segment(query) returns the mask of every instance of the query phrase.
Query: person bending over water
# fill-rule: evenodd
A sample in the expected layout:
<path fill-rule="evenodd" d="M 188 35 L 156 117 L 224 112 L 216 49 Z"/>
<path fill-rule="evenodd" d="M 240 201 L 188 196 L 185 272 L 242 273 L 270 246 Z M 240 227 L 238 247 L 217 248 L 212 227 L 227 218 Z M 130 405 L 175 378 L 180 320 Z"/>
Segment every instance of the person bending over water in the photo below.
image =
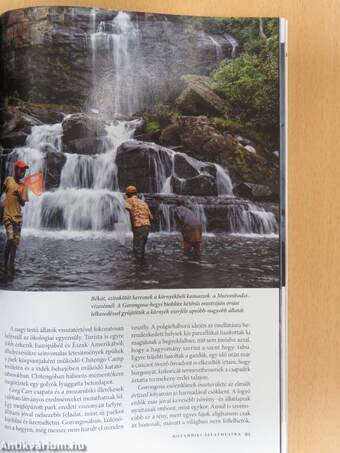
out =
<path fill-rule="evenodd" d="M 193 252 L 194 258 L 199 258 L 201 253 L 202 231 L 202 226 L 200 221 L 194 212 L 190 208 L 186 207 L 182 198 L 178 197 L 176 200 L 175 217 L 178 224 L 181 230 L 182 235 L 183 239 L 183 244 L 184 254 L 188 256 Z"/>
<path fill-rule="evenodd" d="M 23 219 L 22 212 L 22 208 L 28 200 L 28 189 L 22 182 L 26 172 L 29 167 L 23 160 L 17 160 L 15 163 L 15 170 L 14 177 L 10 176 L 6 177 L 3 186 L 4 191 L 6 196 L 4 204 L 3 221 L 6 230 L 7 240 L 5 248 L 4 261 L 4 266 L 6 270 L 9 266 L 10 271 L 14 271 L 15 265 L 15 259 L 17 248 L 20 242 L 22 223 Z"/>
<path fill-rule="evenodd" d="M 127 198 L 125 208 L 129 211 L 133 235 L 133 253 L 138 260 L 143 260 L 145 257 L 145 249 L 151 225 L 151 222 L 153 218 L 147 203 L 137 197 L 137 188 L 134 186 L 128 186 L 126 189 L 126 194 Z"/>

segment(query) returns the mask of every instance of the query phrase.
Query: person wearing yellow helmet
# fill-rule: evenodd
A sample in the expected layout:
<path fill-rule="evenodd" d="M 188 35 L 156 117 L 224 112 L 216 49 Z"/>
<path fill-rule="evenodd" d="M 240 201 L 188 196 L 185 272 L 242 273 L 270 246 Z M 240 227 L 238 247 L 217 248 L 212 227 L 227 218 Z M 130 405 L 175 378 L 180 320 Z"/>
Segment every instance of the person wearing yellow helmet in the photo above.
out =
<path fill-rule="evenodd" d="M 127 197 L 125 207 L 129 212 L 133 234 L 133 251 L 134 255 L 137 259 L 142 260 L 145 258 L 145 249 L 151 226 L 151 222 L 153 218 L 147 203 L 139 198 L 137 188 L 133 185 L 129 185 L 125 191 Z"/>

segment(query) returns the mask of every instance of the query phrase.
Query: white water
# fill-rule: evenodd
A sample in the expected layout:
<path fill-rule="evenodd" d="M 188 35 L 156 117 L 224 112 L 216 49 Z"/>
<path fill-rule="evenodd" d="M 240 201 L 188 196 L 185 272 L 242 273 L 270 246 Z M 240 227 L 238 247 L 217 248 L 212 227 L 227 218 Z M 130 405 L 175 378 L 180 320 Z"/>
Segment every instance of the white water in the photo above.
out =
<path fill-rule="evenodd" d="M 61 173 L 61 181 L 60 186 L 62 189 L 73 188 L 92 188 L 96 190 L 101 189 L 108 189 L 114 191 L 118 191 L 117 169 L 115 161 L 118 147 L 123 143 L 132 139 L 135 130 L 140 122 L 139 120 L 125 121 L 115 121 L 106 127 L 107 137 L 102 137 L 104 153 L 87 156 L 89 155 L 65 154 L 67 159 Z"/>
<path fill-rule="evenodd" d="M 122 143 L 132 141 L 136 127 L 140 124 L 138 120 L 126 121 L 116 120 L 106 127 L 106 136 L 101 138 L 102 142 L 100 147 L 104 152 L 92 155 L 65 154 L 66 160 L 60 175 L 60 186 L 57 190 L 44 192 L 40 197 L 30 194 L 30 201 L 24 209 L 24 227 L 39 231 L 44 228 L 57 228 L 71 232 L 88 230 L 97 232 L 117 229 L 120 237 L 130 230 L 130 222 L 124 207 L 123 194 L 119 191 L 116 161 L 117 150 Z M 15 149 L 10 156 L 8 173 L 12 172 L 11 167 L 16 159 L 24 159 L 30 166 L 29 172 L 45 171 L 45 150 L 61 151 L 61 140 L 62 128 L 62 124 L 35 126 L 27 140 L 27 146 Z M 274 214 L 252 204 L 244 201 L 236 204 L 228 211 L 229 229 L 232 233 L 251 234 L 269 234 L 277 232 L 277 223 Z M 155 171 L 156 191 L 165 194 L 172 194 L 171 177 L 177 177 L 174 163 L 177 154 L 200 174 L 204 176 L 206 164 L 183 153 L 178 153 L 170 149 L 148 144 L 155 152 L 150 154 Z M 215 163 L 218 196 L 234 198 L 232 194 L 232 184 L 227 171 Z M 161 202 L 160 209 L 160 231 L 173 232 L 176 228 L 173 206 Z M 199 218 L 206 233 L 207 220 L 204 206 L 194 201 L 189 202 Z M 185 179 L 178 179 L 185 184 Z"/>
<path fill-rule="evenodd" d="M 235 207 L 228 212 L 228 216 L 230 224 L 230 229 L 232 233 L 245 234 L 278 234 L 278 225 L 274 213 L 267 211 L 264 208 L 256 206 L 253 202 L 245 202 L 243 208 Z"/>
<path fill-rule="evenodd" d="M 232 182 L 229 175 L 228 171 L 224 169 L 219 165 L 215 164 L 216 169 L 217 191 L 218 195 L 232 195 Z"/>
<path fill-rule="evenodd" d="M 233 59 L 236 55 L 237 50 L 239 46 L 239 44 L 237 40 L 231 35 L 227 33 L 225 33 L 224 36 L 227 41 L 231 44 L 232 48 L 232 52 L 231 56 Z"/>
<path fill-rule="evenodd" d="M 220 62 L 223 58 L 223 51 L 222 47 L 219 42 L 214 39 L 211 35 L 208 35 L 209 39 L 211 40 L 215 47 L 216 57 L 217 62 Z"/>
<path fill-rule="evenodd" d="M 141 101 L 140 78 L 138 72 L 135 67 L 135 61 L 139 58 L 141 53 L 139 43 L 139 31 L 136 23 L 132 21 L 128 13 L 124 12 L 119 12 L 111 23 L 100 22 L 98 26 L 96 24 L 96 11 L 92 9 L 90 42 L 92 63 L 92 93 L 91 110 L 107 111 L 119 115 L 126 115 L 130 116 L 136 112 L 141 108 Z M 98 63 L 99 52 L 103 54 L 106 60 L 110 60 L 112 65 L 113 80 L 110 74 L 105 74 Z"/>
<path fill-rule="evenodd" d="M 72 235 L 85 231 L 103 233 L 109 230 L 121 237 L 130 230 L 130 221 L 124 206 L 124 200 L 118 186 L 118 172 L 116 162 L 117 150 L 122 143 L 134 140 L 134 133 L 140 122 L 136 120 L 128 121 L 116 120 L 106 126 L 106 136 L 101 138 L 100 153 L 92 155 L 65 154 L 66 160 L 60 175 L 60 186 L 56 190 L 44 192 L 39 198 L 30 193 L 30 200 L 24 209 L 24 227 L 30 231 L 42 232 L 44 228 L 59 229 Z M 93 90 L 91 97 L 91 110 L 107 111 L 117 115 L 131 115 L 140 108 L 142 93 L 139 83 L 139 75 L 135 68 L 135 61 L 141 54 L 139 47 L 140 34 L 137 26 L 127 13 L 119 12 L 111 23 L 97 23 L 97 14 L 94 8 L 90 20 L 90 40 Z M 53 125 L 34 126 L 25 147 L 15 149 L 9 159 L 8 172 L 13 174 L 13 162 L 19 158 L 25 160 L 30 166 L 29 172 L 46 171 L 45 156 L 46 151 L 62 153 L 62 123 Z M 186 180 L 177 176 L 175 169 L 175 156 L 180 156 L 200 175 L 208 176 L 207 164 L 182 153 L 153 144 L 147 144 L 156 152 L 150 153 L 154 169 L 155 191 L 164 194 L 173 194 L 172 178 L 176 177 L 183 185 Z M 230 213 L 230 232 L 246 234 L 251 233 L 268 234 L 278 231 L 274 214 L 252 204 L 244 202 L 234 206 Z M 232 183 L 227 170 L 214 163 L 216 170 L 217 196 L 232 196 Z M 173 232 L 176 228 L 173 207 L 165 203 L 160 204 L 161 231 Z M 192 209 L 196 212 L 206 233 L 207 218 L 204 205 L 190 200 Z M 114 77 L 105 78 L 101 71 L 100 62 L 105 58 L 109 58 Z M 210 37 L 216 48 L 216 56 L 220 57 L 221 47 L 214 38 Z M 226 35 L 233 46 L 234 53 L 238 44 Z"/>
<path fill-rule="evenodd" d="M 171 175 L 168 177 L 164 177 L 165 170 L 162 171 L 163 179 L 163 183 L 160 192 L 163 194 L 173 194 L 173 191 L 171 181 L 172 177 L 177 177 L 181 182 L 181 178 L 184 182 L 184 179 L 179 177 L 176 173 L 174 163 L 176 155 L 183 157 L 187 162 L 190 166 L 197 170 L 198 174 L 207 174 L 204 170 L 205 163 L 196 159 L 191 157 L 184 153 L 174 151 L 169 149 L 164 148 L 162 149 L 167 151 L 168 155 L 171 159 L 172 164 Z M 224 169 L 218 164 L 213 164 L 216 169 L 216 175 L 217 195 L 232 195 L 232 182 L 229 175 L 228 171 Z"/>

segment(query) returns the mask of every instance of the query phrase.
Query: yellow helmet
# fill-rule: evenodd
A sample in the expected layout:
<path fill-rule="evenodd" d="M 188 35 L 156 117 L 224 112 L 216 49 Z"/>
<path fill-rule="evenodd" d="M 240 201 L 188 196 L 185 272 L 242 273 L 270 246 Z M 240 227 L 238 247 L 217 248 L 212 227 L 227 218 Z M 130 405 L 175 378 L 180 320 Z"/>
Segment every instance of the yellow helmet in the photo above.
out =
<path fill-rule="evenodd" d="M 130 194 L 137 193 L 137 188 L 135 186 L 131 185 L 127 187 L 125 191 L 127 193 L 125 194 Z"/>

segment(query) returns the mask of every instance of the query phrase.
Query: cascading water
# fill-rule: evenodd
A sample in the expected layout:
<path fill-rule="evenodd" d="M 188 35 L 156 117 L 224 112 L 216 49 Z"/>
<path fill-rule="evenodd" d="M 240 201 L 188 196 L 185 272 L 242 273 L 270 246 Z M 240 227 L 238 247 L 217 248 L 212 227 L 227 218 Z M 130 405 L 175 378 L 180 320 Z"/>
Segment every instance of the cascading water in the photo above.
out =
<path fill-rule="evenodd" d="M 93 10 L 91 16 L 91 28 L 90 41 L 92 64 L 92 84 L 91 109 L 95 111 L 106 111 L 118 115 L 126 115 L 130 116 L 139 110 L 141 106 L 141 100 L 140 77 L 135 65 L 137 60 L 141 58 L 139 42 L 139 31 L 137 26 L 126 12 L 119 12 L 111 23 L 101 22 L 96 26 L 96 10 Z M 105 71 L 98 63 L 98 55 L 103 52 L 107 61 L 108 57 L 111 63 Z M 112 73 L 114 76 L 112 80 Z"/>
<path fill-rule="evenodd" d="M 24 208 L 24 227 L 39 230 L 43 228 L 63 229 L 70 232 L 82 230 L 101 231 L 105 230 L 128 231 L 130 227 L 130 220 L 125 209 L 117 162 L 117 153 L 122 151 L 122 144 L 147 146 L 152 175 L 152 192 L 160 196 L 157 207 L 159 231 L 172 232 L 176 230 L 174 211 L 176 195 L 182 195 L 200 219 L 204 232 L 210 231 L 211 201 L 193 195 L 187 188 L 188 180 L 192 185 L 198 181 L 206 183 L 215 201 L 216 209 L 225 216 L 224 231 L 244 234 L 255 233 L 260 234 L 277 233 L 278 228 L 274 213 L 245 200 L 240 200 L 233 196 L 232 185 L 228 170 L 217 164 L 206 163 L 193 158 L 184 153 L 150 143 L 137 142 L 133 136 L 140 123 L 140 119 L 126 120 L 116 119 L 106 125 L 106 134 L 99 139 L 95 151 L 91 155 L 64 153 L 62 144 L 63 124 L 34 126 L 25 147 L 14 149 L 8 160 L 8 173 L 13 173 L 13 164 L 16 159 L 24 159 L 30 166 L 30 173 L 41 171 L 46 175 L 51 170 L 47 161 L 49 156 L 59 159 L 60 171 L 57 184 L 44 192 L 41 197 L 30 194 L 30 201 Z M 91 110 L 109 114 L 117 118 L 121 115 L 131 116 L 141 108 L 143 103 L 143 91 L 138 70 L 141 66 L 140 32 L 136 21 L 132 20 L 128 13 L 119 12 L 111 22 L 98 22 L 97 10 L 93 9 L 90 17 L 89 30 L 90 56 L 92 63 L 92 90 L 90 104 Z M 222 60 L 223 55 L 222 46 L 212 37 L 208 36 L 216 48 L 216 61 Z M 238 45 L 237 41 L 225 33 L 224 38 L 232 45 L 234 57 Z M 108 59 L 104 69 L 100 64 Z M 146 172 L 145 178 L 151 178 Z"/>
<path fill-rule="evenodd" d="M 176 223 L 174 213 L 174 201 L 176 196 L 185 186 L 187 179 L 179 176 L 175 161 L 179 160 L 198 177 L 207 177 L 216 182 L 216 199 L 225 204 L 226 200 L 233 200 L 223 215 L 227 216 L 226 232 L 248 234 L 252 233 L 261 234 L 277 233 L 277 221 L 273 213 L 244 200 L 240 201 L 232 195 L 232 183 L 227 170 L 216 164 L 208 164 L 182 153 L 150 143 L 136 142 L 133 137 L 136 129 L 140 124 L 140 120 L 136 119 L 130 121 L 117 120 L 106 126 L 106 136 L 102 136 L 99 148 L 102 152 L 91 155 L 62 153 L 62 124 L 35 126 L 27 140 L 27 146 L 15 149 L 10 156 L 8 164 L 10 174 L 15 159 L 24 159 L 30 165 L 30 174 L 41 170 L 44 174 L 49 171 L 46 165 L 46 157 L 48 153 L 64 156 L 65 161 L 60 173 L 60 183 L 58 189 L 45 191 L 41 197 L 31 194 L 29 203 L 24 209 L 24 226 L 33 229 L 49 228 L 64 229 L 68 231 L 90 230 L 95 231 L 122 229 L 126 232 L 130 229 L 129 219 L 124 207 L 124 199 L 119 187 L 119 177 L 116 159 L 118 150 L 122 144 L 139 145 L 148 145 L 154 152 L 148 156 L 154 170 L 155 191 L 161 197 L 172 197 L 171 204 L 161 201 L 158 208 L 159 214 L 159 231 L 170 232 L 176 231 Z M 209 202 L 194 196 L 185 196 L 186 200 L 200 219 L 204 232 L 208 231 L 208 218 L 206 212 Z M 174 178 L 179 181 L 179 189 L 174 190 L 173 183 Z M 211 176 L 208 170 L 216 176 Z"/>
<path fill-rule="evenodd" d="M 216 58 L 217 62 L 221 61 L 223 58 L 223 50 L 221 44 L 215 39 L 210 35 L 208 35 L 209 39 L 211 40 L 215 47 L 216 54 Z"/>
<path fill-rule="evenodd" d="M 239 46 L 239 44 L 237 40 L 231 35 L 227 33 L 225 33 L 224 36 L 227 41 L 231 44 L 232 48 L 232 52 L 231 56 L 233 59 L 236 55 L 237 50 Z"/>
<path fill-rule="evenodd" d="M 139 123 L 138 119 L 131 121 L 117 121 L 106 127 L 107 136 L 102 137 L 102 147 L 106 152 L 90 156 L 65 153 L 66 161 L 61 171 L 59 188 L 54 191 L 46 191 L 39 197 L 31 195 L 29 204 L 25 207 L 24 226 L 30 228 L 38 229 L 48 227 L 70 230 L 91 230 L 98 231 L 114 229 L 115 224 L 124 224 L 127 232 L 129 225 L 129 220 L 125 210 L 123 196 L 118 190 L 115 157 L 117 149 L 121 143 L 132 138 L 135 129 Z M 40 149 L 20 148 L 13 152 L 13 159 L 24 158 L 30 166 L 30 173 L 32 168 L 36 171 L 44 171 L 45 154 Z M 37 136 L 45 137 L 42 142 L 58 144 L 55 135 L 55 131 L 60 131 L 61 125 L 56 125 L 52 127 L 38 126 L 32 131 L 32 136 L 28 138 L 27 143 L 38 146 L 42 145 L 35 141 Z M 51 134 L 47 140 L 42 131 L 46 131 Z M 53 151 L 62 152 L 56 146 Z"/>

